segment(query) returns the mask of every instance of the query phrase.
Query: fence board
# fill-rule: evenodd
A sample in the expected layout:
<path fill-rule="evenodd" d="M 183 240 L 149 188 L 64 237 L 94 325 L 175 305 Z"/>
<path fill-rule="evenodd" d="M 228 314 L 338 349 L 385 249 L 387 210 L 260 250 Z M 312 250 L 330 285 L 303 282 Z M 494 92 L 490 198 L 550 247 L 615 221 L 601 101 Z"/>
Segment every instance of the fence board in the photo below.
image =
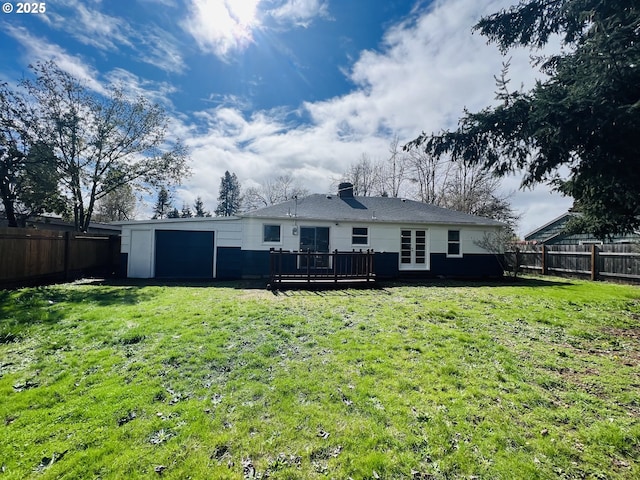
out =
<path fill-rule="evenodd" d="M 532 271 L 544 274 L 554 272 L 583 276 L 588 275 L 593 279 L 601 278 L 621 279 L 640 282 L 640 246 L 633 244 L 605 244 L 601 245 L 570 245 L 534 246 L 528 245 L 521 248 L 519 253 L 521 258 L 520 267 L 525 270 Z"/>
<path fill-rule="evenodd" d="M 60 280 L 98 269 L 108 269 L 112 271 L 116 268 L 119 237 L 111 235 L 90 235 L 68 232 L 12 228 L 0 228 L 0 286 L 12 286 L 30 283 L 40 283 L 50 279 Z"/>

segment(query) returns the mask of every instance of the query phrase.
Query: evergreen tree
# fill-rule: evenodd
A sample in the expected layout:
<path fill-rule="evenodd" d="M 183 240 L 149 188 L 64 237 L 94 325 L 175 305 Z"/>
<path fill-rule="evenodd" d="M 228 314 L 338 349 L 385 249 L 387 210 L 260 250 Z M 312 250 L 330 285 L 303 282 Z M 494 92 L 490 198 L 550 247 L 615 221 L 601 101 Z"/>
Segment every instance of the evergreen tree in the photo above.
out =
<path fill-rule="evenodd" d="M 189 206 L 185 203 L 183 203 L 181 214 L 180 213 L 181 218 L 191 218 L 194 216 Z"/>
<path fill-rule="evenodd" d="M 170 194 L 165 187 L 161 187 L 158 196 L 154 209 L 153 219 L 159 219 L 168 218 L 173 209 L 172 202 Z"/>
<path fill-rule="evenodd" d="M 167 218 L 173 218 L 171 219 L 179 218 L 181 217 L 180 213 L 177 208 L 173 208 L 172 211 L 171 209 L 167 215 Z"/>
<path fill-rule="evenodd" d="M 216 216 L 232 216 L 240 211 L 241 203 L 241 195 L 240 184 L 235 173 L 231 174 L 226 170 L 224 175 L 221 179 L 218 201 L 219 203 L 215 211 Z"/>
<path fill-rule="evenodd" d="M 211 213 L 204 208 L 204 204 L 201 197 L 199 195 L 194 203 L 195 217 L 210 217 Z"/>
<path fill-rule="evenodd" d="M 439 157 L 449 155 L 455 160 L 481 164 L 501 175 L 523 171 L 523 187 L 545 181 L 561 192 L 574 198 L 582 214 L 582 228 L 601 237 L 609 234 L 630 232 L 640 228 L 640 141 L 640 43 L 639 38 L 640 2 L 625 0 L 524 0 L 513 6 L 483 19 L 473 28 L 497 44 L 503 52 L 518 46 L 541 48 L 553 37 L 559 39 L 563 47 L 560 54 L 535 59 L 548 79 L 538 82 L 530 91 L 508 91 L 507 66 L 498 80 L 497 106 L 474 113 L 465 111 L 456 130 L 432 134 L 422 134 L 404 148 L 421 147 L 428 154 Z"/>

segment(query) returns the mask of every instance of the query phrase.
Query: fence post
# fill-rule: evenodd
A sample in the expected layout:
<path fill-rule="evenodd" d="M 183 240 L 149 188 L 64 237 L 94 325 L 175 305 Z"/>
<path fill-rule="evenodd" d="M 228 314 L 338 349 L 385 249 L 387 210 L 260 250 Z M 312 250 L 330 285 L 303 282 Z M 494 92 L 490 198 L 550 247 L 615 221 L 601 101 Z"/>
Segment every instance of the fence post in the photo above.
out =
<path fill-rule="evenodd" d="M 338 284 L 338 264 L 337 266 L 338 258 L 338 251 L 336 248 L 334 251 L 333 265 L 334 273 L 334 283 Z"/>
<path fill-rule="evenodd" d="M 595 244 L 591 244 L 591 280 L 594 281 L 598 279 L 599 269 L 599 247 Z"/>
<path fill-rule="evenodd" d="M 541 268 L 541 274 L 543 275 L 547 275 L 548 273 L 547 254 L 548 248 L 546 244 L 543 244 L 542 247 Z"/>
<path fill-rule="evenodd" d="M 274 248 L 272 246 L 269 250 L 269 275 L 271 284 L 273 285 L 275 276 L 274 262 L 275 262 L 274 252 Z"/>
<path fill-rule="evenodd" d="M 370 264 L 370 272 L 371 280 L 375 282 L 375 253 L 374 249 L 371 249 Z"/>
<path fill-rule="evenodd" d="M 109 271 L 110 276 L 118 276 L 118 269 L 119 271 L 117 252 L 116 247 L 117 249 L 117 241 L 118 237 L 113 235 L 109 235 L 108 239 L 109 245 L 108 251 L 109 251 L 108 255 Z"/>
<path fill-rule="evenodd" d="M 68 281 L 69 277 L 70 252 L 70 243 L 71 231 L 64 231 L 64 262 L 63 260 L 64 267 L 64 282 Z"/>

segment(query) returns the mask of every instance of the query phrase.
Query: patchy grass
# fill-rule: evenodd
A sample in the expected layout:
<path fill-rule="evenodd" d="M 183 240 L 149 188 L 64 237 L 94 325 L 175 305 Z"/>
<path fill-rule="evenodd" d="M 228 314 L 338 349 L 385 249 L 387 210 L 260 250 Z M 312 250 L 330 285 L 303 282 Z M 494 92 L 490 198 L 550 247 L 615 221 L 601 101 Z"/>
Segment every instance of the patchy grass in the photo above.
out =
<path fill-rule="evenodd" d="M 451 282 L 410 286 L 397 285 L 371 291 L 293 292 L 278 295 L 237 285 L 202 286 L 68 285 L 0 292 L 0 478 L 229 478 L 310 479 L 314 478 L 395 479 L 496 478 L 640 478 L 640 288 L 589 282 L 529 278 L 514 284 L 467 284 Z"/>

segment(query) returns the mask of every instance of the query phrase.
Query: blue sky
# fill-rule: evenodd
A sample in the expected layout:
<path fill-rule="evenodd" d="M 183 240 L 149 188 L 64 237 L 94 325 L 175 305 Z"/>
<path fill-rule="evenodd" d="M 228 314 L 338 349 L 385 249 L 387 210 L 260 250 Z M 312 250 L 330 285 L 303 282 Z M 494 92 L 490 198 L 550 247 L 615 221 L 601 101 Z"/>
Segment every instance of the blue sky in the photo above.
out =
<path fill-rule="evenodd" d="M 20 14 L 14 12 L 0 14 L 1 80 L 13 83 L 28 73 L 28 65 L 37 60 L 53 60 L 99 93 L 110 83 L 117 83 L 132 93 L 140 93 L 162 104 L 171 118 L 171 135 L 182 138 L 191 150 L 193 175 L 174 191 L 176 207 L 201 196 L 209 210 L 215 208 L 220 178 L 226 169 L 236 173 L 243 187 L 255 186 L 278 175 L 289 174 L 312 192 L 328 192 L 343 171 L 365 154 L 375 161 L 388 157 L 390 140 L 396 135 L 404 143 L 421 133 L 454 127 L 464 107 L 475 110 L 491 104 L 497 76 L 504 60 L 495 47 L 470 30 L 477 19 L 511 4 L 509 0 L 174 0 L 49 0 L 44 13 Z M 523 215 L 520 231 L 525 233 L 559 215 L 571 205 L 571 200 L 551 193 L 543 186 L 532 191 L 518 192 L 519 179 L 513 178 L 504 180 L 504 192 L 514 191 L 513 206 Z M 537 72 L 529 66 L 529 50 L 510 52 L 512 85 L 531 85 Z M 147 216 L 148 206 L 140 206 L 140 217 Z"/>

